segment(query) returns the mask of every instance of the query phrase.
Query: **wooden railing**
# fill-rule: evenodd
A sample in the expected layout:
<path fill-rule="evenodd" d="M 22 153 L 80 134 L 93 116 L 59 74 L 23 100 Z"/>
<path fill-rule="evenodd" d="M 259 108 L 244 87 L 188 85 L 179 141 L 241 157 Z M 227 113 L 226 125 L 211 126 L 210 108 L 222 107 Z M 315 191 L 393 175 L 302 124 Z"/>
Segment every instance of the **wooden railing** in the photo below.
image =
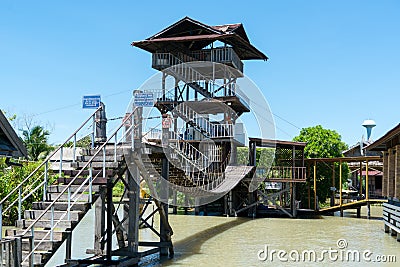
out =
<path fill-rule="evenodd" d="M 391 232 L 392 235 L 397 235 L 397 240 L 400 241 L 400 206 L 394 205 L 389 200 L 389 203 L 384 203 L 383 206 L 383 213 L 384 227 L 385 233 L 387 233 Z"/>
<path fill-rule="evenodd" d="M 257 167 L 256 171 L 256 175 L 259 177 L 263 177 L 267 180 L 286 180 L 305 181 L 306 177 L 306 167 L 290 167 L 278 166 L 274 166 L 269 169 L 260 167 Z"/>
<path fill-rule="evenodd" d="M 243 63 L 238 56 L 234 50 L 230 47 L 219 47 L 221 48 L 205 49 L 196 51 L 186 54 L 181 54 L 176 57 L 169 53 L 153 53 L 152 67 L 157 69 L 161 69 L 169 67 L 178 64 L 177 60 L 184 62 L 189 62 L 200 61 L 213 62 L 227 64 L 231 65 L 238 70 L 243 71 Z"/>

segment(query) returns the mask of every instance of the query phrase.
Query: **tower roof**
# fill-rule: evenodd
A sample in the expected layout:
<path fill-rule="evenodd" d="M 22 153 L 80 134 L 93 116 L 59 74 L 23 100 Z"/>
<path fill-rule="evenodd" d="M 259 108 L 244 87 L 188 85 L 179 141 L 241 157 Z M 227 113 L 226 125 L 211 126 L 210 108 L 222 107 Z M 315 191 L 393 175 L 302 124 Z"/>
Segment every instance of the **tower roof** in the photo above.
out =
<path fill-rule="evenodd" d="M 269 58 L 251 44 L 242 24 L 241 23 L 212 26 L 205 24 L 188 17 L 186 17 L 171 25 L 154 35 L 142 41 L 132 42 L 132 45 L 152 53 L 159 52 L 179 52 L 199 50 L 216 41 L 220 41 L 230 45 L 242 60 L 259 59 L 267 60 Z"/>

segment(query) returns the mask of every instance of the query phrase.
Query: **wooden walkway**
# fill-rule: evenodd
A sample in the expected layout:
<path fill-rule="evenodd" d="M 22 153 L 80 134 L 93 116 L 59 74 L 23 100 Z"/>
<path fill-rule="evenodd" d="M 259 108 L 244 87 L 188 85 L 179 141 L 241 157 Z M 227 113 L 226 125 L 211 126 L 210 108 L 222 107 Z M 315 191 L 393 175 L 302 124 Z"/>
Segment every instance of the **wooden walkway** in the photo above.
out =
<path fill-rule="evenodd" d="M 318 210 L 318 213 L 323 214 L 332 212 L 341 211 L 348 209 L 357 209 L 361 207 L 362 206 L 366 206 L 370 204 L 380 204 L 385 203 L 388 201 L 385 199 L 367 199 L 369 200 L 363 199 L 365 200 L 361 200 L 343 204 L 341 205 L 337 205 L 330 207 L 325 208 Z"/>

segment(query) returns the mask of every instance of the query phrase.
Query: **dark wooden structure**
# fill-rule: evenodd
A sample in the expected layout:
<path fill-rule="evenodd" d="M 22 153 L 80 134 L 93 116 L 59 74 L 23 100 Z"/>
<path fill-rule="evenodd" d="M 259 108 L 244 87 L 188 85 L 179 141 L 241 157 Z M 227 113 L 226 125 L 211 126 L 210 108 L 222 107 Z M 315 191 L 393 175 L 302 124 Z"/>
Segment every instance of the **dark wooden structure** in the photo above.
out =
<path fill-rule="evenodd" d="M 236 166 L 236 148 L 244 145 L 243 125 L 236 122 L 243 113 L 250 112 L 249 101 L 244 90 L 240 88 L 237 82 L 243 75 L 243 60 L 265 60 L 269 58 L 251 44 L 242 24 L 232 24 L 213 26 L 207 25 L 191 18 L 186 17 L 143 41 L 132 42 L 132 45 L 152 53 L 152 67 L 162 72 L 160 88 L 156 89 L 141 88 L 140 93 L 152 94 L 154 98 L 154 106 L 159 110 L 164 121 L 170 120 L 169 126 L 162 129 L 151 129 L 154 134 L 146 135 L 147 147 L 153 152 L 143 157 L 144 165 L 155 173 L 161 173 L 163 158 L 168 158 L 168 181 L 179 187 L 178 194 L 193 195 L 191 188 L 206 187 L 208 192 L 196 191 L 197 196 L 189 203 L 178 203 L 172 200 L 175 205 L 197 206 L 203 194 L 218 194 L 222 196 L 239 183 L 242 178 L 251 170 L 251 166 Z M 169 149 L 169 153 L 165 153 L 165 146 Z M 228 176 L 232 179 L 222 179 Z"/>
<path fill-rule="evenodd" d="M 301 205 L 297 195 L 297 183 L 306 183 L 306 171 L 304 155 L 304 149 L 307 143 L 254 138 L 249 138 L 249 165 L 253 167 L 252 172 L 236 187 L 230 192 L 232 206 L 231 209 L 236 215 L 258 216 L 281 215 L 292 217 L 297 217 L 297 212 Z M 254 187 L 254 180 L 258 186 L 253 192 L 249 192 L 249 188 Z"/>

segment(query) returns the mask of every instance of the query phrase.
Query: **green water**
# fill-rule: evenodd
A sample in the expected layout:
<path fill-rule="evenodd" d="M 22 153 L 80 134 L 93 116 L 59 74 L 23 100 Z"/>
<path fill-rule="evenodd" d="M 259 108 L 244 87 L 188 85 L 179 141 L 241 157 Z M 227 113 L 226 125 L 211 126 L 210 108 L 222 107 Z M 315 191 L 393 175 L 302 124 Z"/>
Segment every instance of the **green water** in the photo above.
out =
<path fill-rule="evenodd" d="M 365 219 L 366 209 L 361 210 L 364 218 L 355 218 L 355 212 L 345 212 L 345 217 L 331 216 L 326 216 L 316 219 L 261 218 L 257 219 L 174 215 L 170 215 L 170 223 L 174 230 L 173 240 L 175 249 L 175 258 L 159 261 L 158 256 L 150 256 L 142 262 L 140 266 L 289 266 L 322 266 L 328 264 L 334 266 L 400 266 L 400 243 L 393 237 L 383 232 L 383 222 L 379 218 L 382 213 L 382 207 L 371 207 L 372 220 Z M 91 242 L 86 237 L 85 241 L 76 234 L 73 238 L 74 245 L 73 252 L 73 257 L 82 256 L 83 247 Z M 395 256 L 398 263 L 382 263 L 372 262 L 378 256 L 385 256 L 388 261 L 390 255 Z M 297 251 L 300 255 L 306 251 L 315 251 L 316 255 L 315 261 L 304 254 L 305 261 L 297 262 L 303 259 L 295 256 Z M 141 236 L 150 239 L 155 238 L 149 229 L 141 230 Z M 279 259 L 276 253 L 270 257 L 271 250 L 287 252 L 286 256 Z M 340 239 L 342 245 L 347 244 L 346 248 L 339 248 L 336 242 Z M 268 248 L 268 258 L 264 260 L 265 253 L 259 253 L 266 250 Z M 350 252 L 359 253 L 360 260 L 353 254 L 345 254 Z M 55 266 L 56 262 L 49 262 L 48 266 Z M 62 262 L 62 255 L 58 255 L 58 259 Z M 88 233 L 90 227 L 83 229 Z M 332 254 L 330 259 L 328 254 L 330 250 Z M 83 226 L 91 222 L 83 222 Z M 367 253 L 364 260 L 363 256 L 365 252 Z M 337 256 L 334 251 L 338 251 Z"/>

